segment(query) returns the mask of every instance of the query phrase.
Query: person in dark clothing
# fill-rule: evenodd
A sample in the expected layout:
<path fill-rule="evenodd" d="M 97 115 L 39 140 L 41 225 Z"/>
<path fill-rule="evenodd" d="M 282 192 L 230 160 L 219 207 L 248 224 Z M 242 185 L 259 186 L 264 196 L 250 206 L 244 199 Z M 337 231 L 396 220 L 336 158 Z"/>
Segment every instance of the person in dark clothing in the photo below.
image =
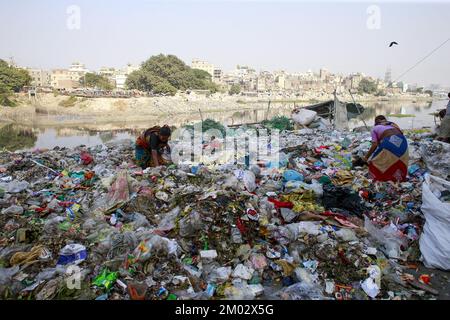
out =
<path fill-rule="evenodd" d="M 445 142 L 450 143 L 450 93 L 448 93 L 449 102 L 448 103 L 446 107 L 445 112 L 440 113 L 441 119 L 441 124 L 439 129 L 439 133 L 438 140 Z"/>
<path fill-rule="evenodd" d="M 166 150 L 170 154 L 170 148 L 168 144 L 171 134 L 171 130 L 168 125 L 161 127 L 157 126 L 150 128 L 145 131 L 138 137 L 136 141 L 135 156 L 136 163 L 144 169 L 148 167 L 155 167 L 167 164 L 169 162 L 162 157 L 162 156 Z"/>

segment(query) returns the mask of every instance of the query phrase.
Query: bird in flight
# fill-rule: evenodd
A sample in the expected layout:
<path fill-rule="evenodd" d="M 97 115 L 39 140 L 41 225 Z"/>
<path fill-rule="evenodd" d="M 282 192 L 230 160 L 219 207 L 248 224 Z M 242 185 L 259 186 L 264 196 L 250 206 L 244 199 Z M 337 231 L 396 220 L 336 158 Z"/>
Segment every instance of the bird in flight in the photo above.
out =
<path fill-rule="evenodd" d="M 394 45 L 398 45 L 398 43 L 394 41 L 390 43 L 389 47 L 392 47 Z"/>

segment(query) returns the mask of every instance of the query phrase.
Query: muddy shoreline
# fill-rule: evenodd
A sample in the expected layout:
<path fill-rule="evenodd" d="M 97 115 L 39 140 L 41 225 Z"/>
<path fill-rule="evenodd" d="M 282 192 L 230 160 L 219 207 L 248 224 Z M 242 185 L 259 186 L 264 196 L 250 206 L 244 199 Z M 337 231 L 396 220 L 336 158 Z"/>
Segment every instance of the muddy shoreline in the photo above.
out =
<path fill-rule="evenodd" d="M 288 111 L 297 106 L 306 105 L 329 100 L 328 96 L 312 100 L 286 100 L 274 99 L 268 109 L 268 102 L 257 98 L 221 96 L 214 96 L 209 98 L 194 96 L 121 98 L 77 98 L 73 105 L 62 106 L 69 98 L 68 96 L 48 94 L 43 94 L 30 101 L 26 96 L 19 96 L 20 105 L 13 108 L 4 107 L 0 108 L 0 123 L 13 123 L 37 126 L 54 126 L 59 127 L 74 126 L 84 124 L 108 124 L 150 122 L 158 120 L 173 122 L 180 124 L 185 123 L 186 117 L 197 121 L 209 114 L 224 112 L 242 112 L 256 110 L 279 110 Z M 389 100 L 372 97 L 357 97 L 356 101 L 363 103 L 377 102 L 384 103 L 389 102 L 393 103 L 412 102 L 427 102 L 431 99 L 406 96 L 398 96 Z M 344 96 L 340 99 L 351 101 Z"/>

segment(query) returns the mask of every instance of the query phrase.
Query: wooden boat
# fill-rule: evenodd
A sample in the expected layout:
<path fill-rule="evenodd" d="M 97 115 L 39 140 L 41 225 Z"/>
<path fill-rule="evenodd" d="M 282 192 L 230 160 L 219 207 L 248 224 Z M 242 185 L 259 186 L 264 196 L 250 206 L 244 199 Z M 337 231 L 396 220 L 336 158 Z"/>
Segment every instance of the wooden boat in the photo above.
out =
<path fill-rule="evenodd" d="M 334 118 L 335 110 L 335 102 L 333 99 L 328 101 L 319 103 L 312 105 L 306 106 L 303 108 L 317 112 L 318 116 L 332 120 Z M 364 112 L 365 108 L 360 104 L 339 102 L 345 104 L 347 112 L 348 119 L 356 118 L 356 117 Z"/>

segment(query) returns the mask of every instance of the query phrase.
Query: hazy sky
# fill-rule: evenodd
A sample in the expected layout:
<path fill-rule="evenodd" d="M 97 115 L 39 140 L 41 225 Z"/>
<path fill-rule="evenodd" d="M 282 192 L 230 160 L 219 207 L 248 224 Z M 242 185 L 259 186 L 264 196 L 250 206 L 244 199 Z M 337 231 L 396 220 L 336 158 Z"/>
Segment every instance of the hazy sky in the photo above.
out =
<path fill-rule="evenodd" d="M 237 64 L 247 64 L 259 70 L 286 70 L 292 72 L 304 72 L 310 69 L 316 71 L 322 67 L 338 73 L 362 72 L 377 77 L 383 77 L 387 67 L 391 66 L 394 79 L 450 37 L 450 1 L 427 3 L 400 1 L 396 3 L 376 2 L 351 2 L 331 1 L 318 3 L 298 0 L 283 1 L 253 0 L 208 1 L 104 0 L 0 0 L 0 58 L 6 59 L 12 56 L 19 65 L 43 68 L 67 67 L 73 61 L 81 61 L 90 69 L 97 69 L 103 66 L 121 67 L 129 62 L 138 64 L 153 54 L 164 53 L 175 54 L 189 64 L 193 58 L 204 59 L 229 72 Z M 450 40 L 429 58 L 401 79 L 406 82 L 425 84 L 436 83 L 450 85 Z M 80 9 L 80 29 L 70 30 L 67 26 L 69 15 L 66 8 L 76 4 Z M 367 13 L 367 7 L 378 3 L 380 10 L 379 29 L 369 29 L 366 22 L 371 17 L 376 17 Z M 388 48 L 389 41 L 397 41 L 399 46 Z"/>

